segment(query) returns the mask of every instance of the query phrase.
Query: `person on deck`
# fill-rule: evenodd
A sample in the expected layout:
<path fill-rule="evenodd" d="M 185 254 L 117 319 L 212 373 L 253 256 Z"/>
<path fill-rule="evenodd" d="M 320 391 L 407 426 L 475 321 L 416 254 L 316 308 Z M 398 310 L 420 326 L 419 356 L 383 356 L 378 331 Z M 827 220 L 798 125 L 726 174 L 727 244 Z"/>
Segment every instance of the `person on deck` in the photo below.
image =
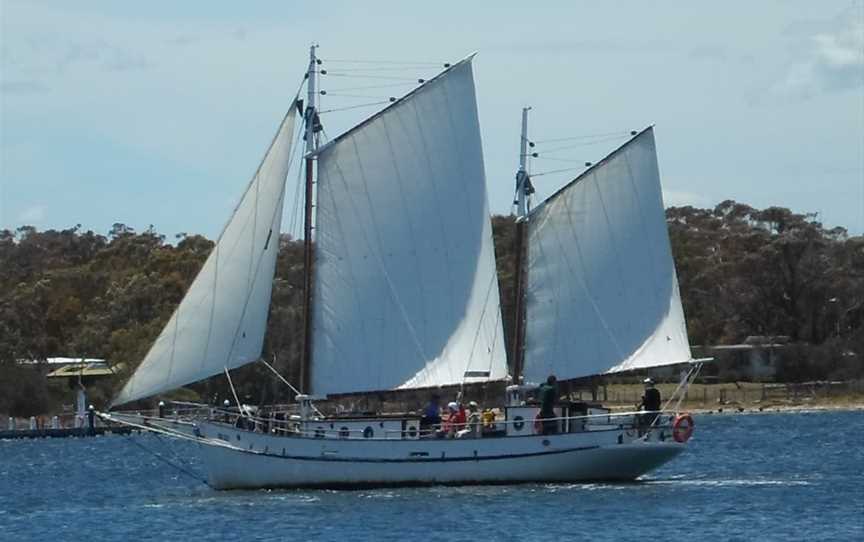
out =
<path fill-rule="evenodd" d="M 424 409 L 420 422 L 421 431 L 434 430 L 436 426 L 441 425 L 441 420 L 439 402 L 440 396 L 437 393 L 432 395 L 428 403 Z"/>
<path fill-rule="evenodd" d="M 457 432 L 464 428 L 466 421 L 466 415 L 464 407 L 455 401 L 448 404 L 448 408 L 449 414 L 447 419 L 443 425 L 443 435 L 449 438 L 453 438 Z"/>
<path fill-rule="evenodd" d="M 481 420 L 479 406 L 475 401 L 469 402 L 467 419 L 465 428 L 460 430 L 456 434 L 457 438 L 475 438 L 480 436 Z"/>
<path fill-rule="evenodd" d="M 650 378 L 646 378 L 643 382 L 645 387 L 645 391 L 638 409 L 646 411 L 646 414 L 640 415 L 640 434 L 645 432 L 654 422 L 659 415 L 659 411 L 661 408 L 662 399 L 659 390 L 654 387 L 654 381 Z"/>
<path fill-rule="evenodd" d="M 558 433 L 558 424 L 554 407 L 558 395 L 557 384 L 557 378 L 553 375 L 549 375 L 545 384 L 538 387 L 538 397 L 541 404 L 541 408 L 537 417 L 542 421 L 542 435 Z"/>

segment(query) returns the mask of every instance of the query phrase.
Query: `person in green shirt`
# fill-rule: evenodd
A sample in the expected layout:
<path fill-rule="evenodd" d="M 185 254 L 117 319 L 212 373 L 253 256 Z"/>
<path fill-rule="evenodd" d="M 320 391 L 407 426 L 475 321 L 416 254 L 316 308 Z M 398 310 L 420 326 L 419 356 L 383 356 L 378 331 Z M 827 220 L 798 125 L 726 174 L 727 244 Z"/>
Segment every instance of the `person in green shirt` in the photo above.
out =
<path fill-rule="evenodd" d="M 541 404 L 541 408 L 537 418 L 542 419 L 542 435 L 558 433 L 558 423 L 556 419 L 556 414 L 554 410 L 554 406 L 558 396 L 557 383 L 557 378 L 553 375 L 549 375 L 545 384 L 539 386 L 537 394 Z"/>

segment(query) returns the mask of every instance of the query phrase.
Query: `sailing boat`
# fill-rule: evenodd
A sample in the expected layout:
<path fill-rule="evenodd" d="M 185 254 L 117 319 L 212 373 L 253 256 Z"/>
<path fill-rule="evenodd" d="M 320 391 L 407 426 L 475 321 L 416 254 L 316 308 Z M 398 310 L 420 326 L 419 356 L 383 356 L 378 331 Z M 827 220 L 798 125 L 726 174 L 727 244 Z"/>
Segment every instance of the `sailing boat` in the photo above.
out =
<path fill-rule="evenodd" d="M 304 363 L 296 410 L 255 412 L 240 403 L 222 409 L 200 404 L 180 417 L 104 412 L 103 418 L 198 442 L 213 488 L 310 487 L 450 483 L 501 483 L 533 481 L 632 480 L 679 455 L 692 428 L 667 415 L 641 429 L 635 413 L 613 414 L 597 405 L 563 401 L 556 406 L 553 432 L 536 423 L 539 407 L 526 401 L 526 382 L 539 382 L 553 371 L 563 378 L 691 361 L 664 218 L 652 128 L 642 132 L 536 208 L 520 217 L 528 263 L 521 264 L 523 341 L 512 371 L 506 359 L 471 57 L 457 63 L 336 138 L 320 145 L 316 96 L 318 59 L 312 46 L 307 76 L 308 96 L 305 108 L 307 323 Z M 261 358 L 293 132 L 300 107 L 292 107 L 204 266 L 147 355 L 115 399 L 112 407 L 161 394 L 207 377 L 228 371 Z M 428 388 L 514 379 L 507 392 L 503 418 L 472 438 L 442 438 L 422 429 L 420 416 L 322 416 L 315 407 L 315 397 L 351 392 Z M 312 244 L 312 196 L 316 192 L 314 239 Z M 523 160 L 521 194 L 528 192 Z M 523 156 L 527 121 L 523 116 Z"/>

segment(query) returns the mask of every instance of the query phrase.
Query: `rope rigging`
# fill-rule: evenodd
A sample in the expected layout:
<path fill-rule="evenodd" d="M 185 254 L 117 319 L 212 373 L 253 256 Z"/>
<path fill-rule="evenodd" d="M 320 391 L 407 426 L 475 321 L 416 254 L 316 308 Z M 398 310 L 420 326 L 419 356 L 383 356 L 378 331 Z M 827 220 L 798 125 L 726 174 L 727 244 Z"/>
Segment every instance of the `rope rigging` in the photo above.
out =
<path fill-rule="evenodd" d="M 127 441 L 133 444 L 167 465 L 212 489 L 214 489 L 208 481 L 207 479 L 178 463 L 174 462 L 153 450 L 145 446 L 130 434 L 127 437 Z M 165 445 L 165 443 L 160 437 L 158 433 L 153 432 L 152 435 Z"/>
<path fill-rule="evenodd" d="M 549 154 L 621 140 L 626 137 L 634 137 L 639 132 L 632 131 L 618 131 L 593 134 L 586 134 L 557 138 L 530 141 L 529 146 L 532 150 L 525 155 L 531 160 L 543 160 L 559 162 L 582 163 L 582 166 L 578 166 L 549 170 L 530 174 L 531 178 L 581 170 L 592 166 L 594 162 L 570 157 L 546 156 Z M 566 142 L 569 141 L 579 141 L 576 143 L 544 149 L 541 144 L 548 143 Z"/>

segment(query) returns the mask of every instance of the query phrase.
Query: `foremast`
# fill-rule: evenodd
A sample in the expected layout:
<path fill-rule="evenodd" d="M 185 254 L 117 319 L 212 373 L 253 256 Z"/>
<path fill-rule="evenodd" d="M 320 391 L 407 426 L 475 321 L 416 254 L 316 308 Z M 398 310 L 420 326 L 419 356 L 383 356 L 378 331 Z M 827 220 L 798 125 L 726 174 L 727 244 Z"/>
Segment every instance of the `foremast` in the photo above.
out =
<path fill-rule="evenodd" d="M 312 351 L 312 287 L 314 252 L 312 235 L 313 225 L 313 212 L 315 153 L 318 147 L 319 139 L 320 123 L 316 106 L 317 89 L 316 84 L 318 61 L 316 54 L 317 45 L 312 44 L 310 48 L 307 76 L 307 104 L 304 112 L 305 132 L 305 192 L 304 225 L 304 319 L 303 350 L 300 369 L 300 392 L 309 394 L 310 388 L 310 374 Z"/>
<path fill-rule="evenodd" d="M 529 145 L 534 146 L 529 142 L 527 132 L 529 107 L 523 107 L 522 115 L 519 168 L 516 175 L 516 190 L 514 202 L 516 209 L 515 259 L 514 290 L 514 322 L 515 326 L 514 341 L 512 352 L 513 358 L 511 370 L 514 383 L 519 384 L 521 379 L 524 362 L 525 312 L 524 296 L 525 290 L 525 248 L 526 224 L 529 212 L 529 198 L 534 191 L 530 181 L 528 166 L 528 155 Z"/>

